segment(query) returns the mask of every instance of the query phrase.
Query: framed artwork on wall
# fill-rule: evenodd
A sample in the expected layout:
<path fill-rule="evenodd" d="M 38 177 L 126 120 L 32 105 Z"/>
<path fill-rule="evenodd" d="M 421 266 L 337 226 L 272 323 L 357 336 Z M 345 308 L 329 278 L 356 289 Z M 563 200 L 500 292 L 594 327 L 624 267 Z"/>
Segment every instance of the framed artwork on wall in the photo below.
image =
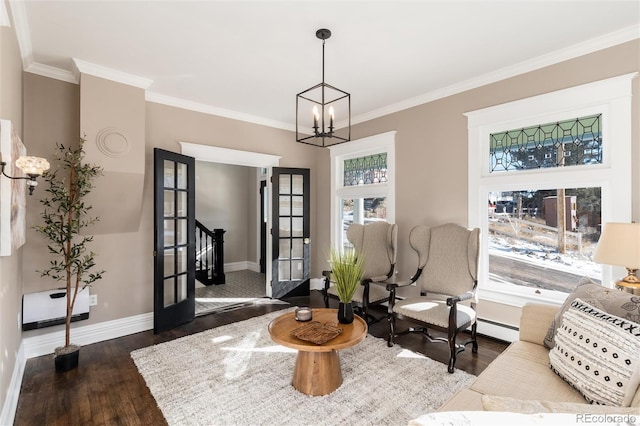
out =
<path fill-rule="evenodd" d="M 17 180 L 2 178 L 0 182 L 0 256 L 9 256 L 25 243 L 26 233 L 26 180 Z M 15 160 L 22 156 L 26 155 L 26 148 L 17 134 L 9 120 L 0 120 L 0 151 L 3 161 L 7 163 L 5 171 L 10 176 L 22 176 L 22 171 L 15 166 Z"/>

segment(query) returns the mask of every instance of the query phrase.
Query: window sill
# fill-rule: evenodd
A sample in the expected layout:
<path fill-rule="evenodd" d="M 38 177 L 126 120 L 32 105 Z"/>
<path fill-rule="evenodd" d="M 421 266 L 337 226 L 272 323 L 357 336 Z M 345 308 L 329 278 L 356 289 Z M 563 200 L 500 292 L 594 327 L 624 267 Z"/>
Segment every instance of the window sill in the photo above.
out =
<path fill-rule="evenodd" d="M 546 290 L 529 287 L 524 287 L 506 284 L 495 283 L 491 283 L 480 287 L 479 294 L 480 299 L 483 300 L 502 304 L 517 307 L 521 307 L 527 303 L 541 303 L 559 306 L 564 302 L 568 294 L 555 291 Z"/>

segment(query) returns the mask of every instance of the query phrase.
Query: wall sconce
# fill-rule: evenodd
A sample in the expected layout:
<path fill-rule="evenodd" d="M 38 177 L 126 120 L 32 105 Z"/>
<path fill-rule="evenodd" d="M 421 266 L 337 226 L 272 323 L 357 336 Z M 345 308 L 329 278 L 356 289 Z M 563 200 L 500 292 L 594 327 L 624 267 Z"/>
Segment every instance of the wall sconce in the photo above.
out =
<path fill-rule="evenodd" d="M 627 269 L 627 276 L 623 278 L 615 283 L 618 288 L 634 294 L 640 294 L 640 278 L 636 275 L 636 271 L 640 268 L 640 224 L 636 223 L 605 223 L 594 254 L 594 261 L 603 264 L 622 266 Z"/>
<path fill-rule="evenodd" d="M 21 156 L 15 161 L 15 165 L 24 172 L 28 176 L 23 176 L 13 177 L 6 174 L 5 170 L 6 162 L 2 161 L 1 153 L 0 156 L 1 174 L 10 179 L 24 179 L 29 187 L 29 195 L 32 195 L 34 189 L 37 184 L 36 178 L 41 175 L 50 168 L 49 162 L 44 158 L 28 156 Z"/>

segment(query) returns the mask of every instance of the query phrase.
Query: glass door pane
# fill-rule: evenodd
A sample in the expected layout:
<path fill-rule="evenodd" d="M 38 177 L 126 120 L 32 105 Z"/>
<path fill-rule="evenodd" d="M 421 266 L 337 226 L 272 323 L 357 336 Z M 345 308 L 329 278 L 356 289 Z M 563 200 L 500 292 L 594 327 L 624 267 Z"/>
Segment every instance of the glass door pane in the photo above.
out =
<path fill-rule="evenodd" d="M 273 168 L 273 203 L 274 221 L 272 253 L 274 258 L 272 278 L 272 296 L 277 298 L 285 296 L 308 286 L 310 277 L 309 243 L 309 169 L 300 169 Z"/>
<path fill-rule="evenodd" d="M 154 332 L 160 332 L 190 321 L 195 317 L 195 205 L 194 201 L 195 187 L 195 159 L 156 148 L 154 152 L 154 269 Z"/>

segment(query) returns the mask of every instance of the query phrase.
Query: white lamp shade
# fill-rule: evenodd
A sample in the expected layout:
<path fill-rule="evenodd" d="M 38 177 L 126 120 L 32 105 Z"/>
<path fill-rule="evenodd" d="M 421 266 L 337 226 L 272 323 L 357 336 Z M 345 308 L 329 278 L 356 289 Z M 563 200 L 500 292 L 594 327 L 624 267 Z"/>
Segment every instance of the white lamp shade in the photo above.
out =
<path fill-rule="evenodd" d="M 603 225 L 602 233 L 594 254 L 594 261 L 602 264 L 617 265 L 632 269 L 640 269 L 640 224 L 636 223 L 607 223 Z"/>
<path fill-rule="evenodd" d="M 30 175 L 41 175 L 50 168 L 50 165 L 46 159 L 38 157 L 22 156 L 16 160 L 15 165 L 22 170 L 25 174 Z"/>

